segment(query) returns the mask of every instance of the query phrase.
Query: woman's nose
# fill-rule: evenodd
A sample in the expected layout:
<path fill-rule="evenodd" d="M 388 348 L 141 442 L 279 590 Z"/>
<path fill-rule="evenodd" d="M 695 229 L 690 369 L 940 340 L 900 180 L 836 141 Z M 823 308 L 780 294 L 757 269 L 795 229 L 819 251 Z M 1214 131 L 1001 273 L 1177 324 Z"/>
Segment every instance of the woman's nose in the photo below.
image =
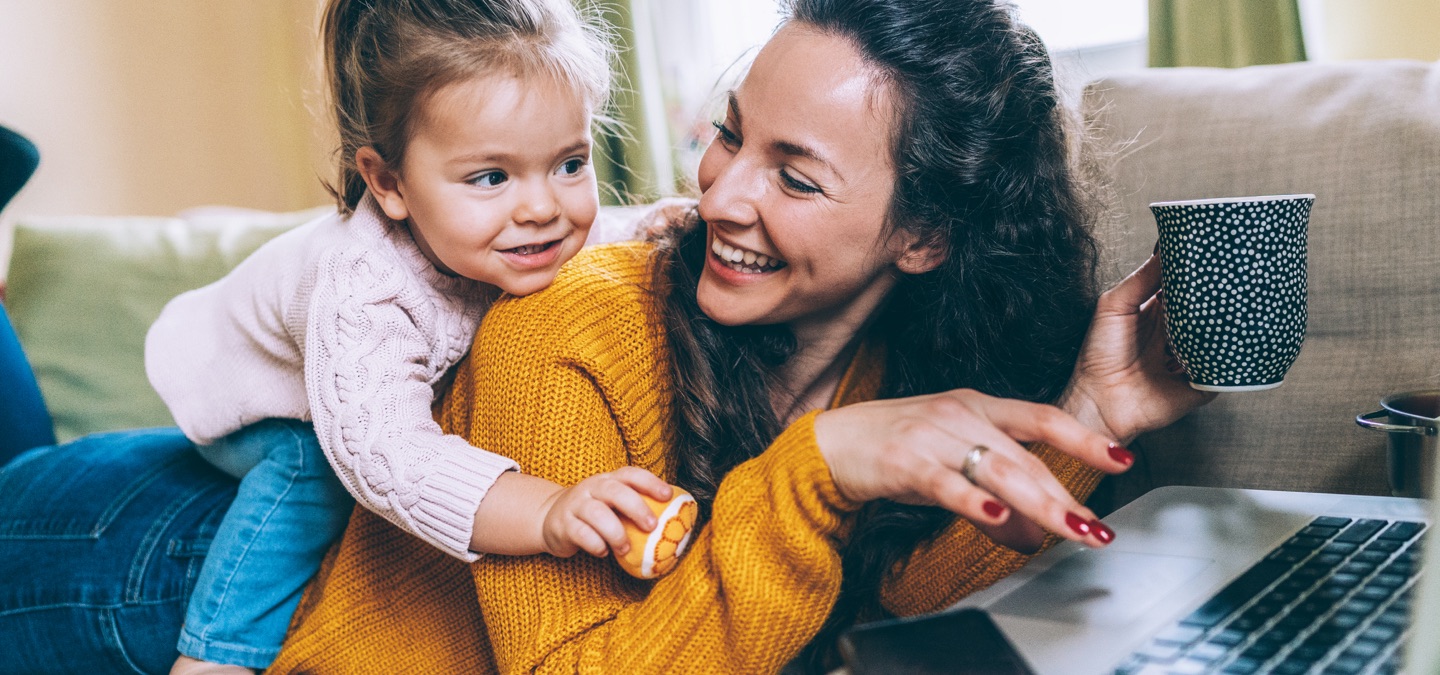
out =
<path fill-rule="evenodd" d="M 717 172 L 714 179 L 702 193 L 697 208 L 701 219 L 712 224 L 722 223 L 743 227 L 752 226 L 759 221 L 758 204 L 764 193 L 763 170 L 759 167 L 749 167 L 738 156 L 730 158 Z"/>
<path fill-rule="evenodd" d="M 513 221 L 523 224 L 544 225 L 556 219 L 560 214 L 559 201 L 549 183 L 543 179 L 534 181 L 525 181 L 519 186 L 520 190 L 513 214 Z"/>

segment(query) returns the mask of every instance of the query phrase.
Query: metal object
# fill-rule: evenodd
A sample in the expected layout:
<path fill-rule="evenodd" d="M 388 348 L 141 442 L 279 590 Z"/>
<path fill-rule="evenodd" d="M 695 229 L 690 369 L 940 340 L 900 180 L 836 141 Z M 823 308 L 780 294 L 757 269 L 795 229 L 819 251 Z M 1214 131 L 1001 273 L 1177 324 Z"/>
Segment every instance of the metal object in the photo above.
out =
<path fill-rule="evenodd" d="M 1365 428 L 1388 432 L 1388 466 L 1391 491 L 1394 496 L 1429 498 L 1432 494 L 1432 478 L 1437 449 L 1440 442 L 1440 389 L 1400 393 L 1388 396 L 1381 401 L 1382 410 L 1356 416 L 1356 423 Z M 1386 422 L 1375 421 L 1381 417 L 1387 418 Z"/>
<path fill-rule="evenodd" d="M 965 478 L 974 485 L 978 487 L 979 485 L 974 473 L 984 456 L 990 449 L 983 445 L 976 445 L 968 452 L 962 465 L 960 471 Z"/>

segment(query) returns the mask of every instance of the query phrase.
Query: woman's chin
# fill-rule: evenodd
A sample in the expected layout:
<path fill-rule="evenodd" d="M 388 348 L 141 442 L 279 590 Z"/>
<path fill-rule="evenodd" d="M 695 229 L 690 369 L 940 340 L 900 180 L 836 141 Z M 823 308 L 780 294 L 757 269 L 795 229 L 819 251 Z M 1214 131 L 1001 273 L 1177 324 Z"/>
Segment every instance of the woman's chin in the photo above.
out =
<path fill-rule="evenodd" d="M 703 274 L 697 288 L 696 300 L 701 311 L 709 318 L 717 323 L 727 326 L 738 326 L 776 323 L 758 300 L 752 294 L 711 282 L 709 283 Z"/>

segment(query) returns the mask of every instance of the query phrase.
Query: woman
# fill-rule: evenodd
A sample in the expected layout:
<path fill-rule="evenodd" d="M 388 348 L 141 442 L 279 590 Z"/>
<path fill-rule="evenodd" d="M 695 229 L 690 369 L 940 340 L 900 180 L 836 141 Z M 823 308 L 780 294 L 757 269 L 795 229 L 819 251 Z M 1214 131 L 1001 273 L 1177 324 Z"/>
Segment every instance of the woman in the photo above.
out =
<path fill-rule="evenodd" d="M 1098 547 L 1114 535 L 1079 503 L 1101 474 L 1126 469 L 1133 457 L 1115 442 L 1168 423 L 1205 399 L 1167 369 L 1154 296 L 1159 276 L 1154 260 L 1096 302 L 1089 288 L 1094 254 L 1044 47 L 1000 6 L 976 0 L 793 0 L 789 19 L 758 55 L 700 165 L 697 218 L 655 246 L 623 245 L 582 253 L 550 290 L 495 308 L 441 408 L 442 425 L 561 484 L 635 464 L 687 488 L 706 505 L 708 519 L 675 572 L 655 583 L 630 579 L 608 560 L 488 557 L 466 570 L 360 512 L 297 615 L 276 672 L 347 672 L 395 662 L 415 671 L 773 672 L 787 665 L 827 667 L 835 633 L 857 620 L 937 610 L 1016 569 L 1026 558 L 994 540 L 1031 550 L 1044 530 Z"/>

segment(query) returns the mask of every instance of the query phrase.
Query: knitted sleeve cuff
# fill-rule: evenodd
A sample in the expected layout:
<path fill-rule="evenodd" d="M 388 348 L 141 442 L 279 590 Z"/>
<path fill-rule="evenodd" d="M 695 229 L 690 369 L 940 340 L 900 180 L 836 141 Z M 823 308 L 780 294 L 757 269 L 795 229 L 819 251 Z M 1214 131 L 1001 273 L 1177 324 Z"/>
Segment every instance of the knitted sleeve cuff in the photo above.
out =
<path fill-rule="evenodd" d="M 796 501 L 803 505 L 811 504 L 827 512 L 839 515 L 857 511 L 864 505 L 843 495 L 835 483 L 831 470 L 820 449 L 816 438 L 814 426 L 816 418 L 821 411 L 816 409 L 798 419 L 779 435 L 764 454 L 775 470 L 784 476 L 783 484 L 796 491 Z"/>
<path fill-rule="evenodd" d="M 462 441 L 442 460 L 438 461 L 425 479 L 419 502 L 411 512 L 417 530 L 428 535 L 434 544 L 448 554 L 468 563 L 478 560 L 482 556 L 470 550 L 475 514 L 488 491 L 504 472 L 519 469 L 518 464 L 509 458 L 472 447 Z"/>

